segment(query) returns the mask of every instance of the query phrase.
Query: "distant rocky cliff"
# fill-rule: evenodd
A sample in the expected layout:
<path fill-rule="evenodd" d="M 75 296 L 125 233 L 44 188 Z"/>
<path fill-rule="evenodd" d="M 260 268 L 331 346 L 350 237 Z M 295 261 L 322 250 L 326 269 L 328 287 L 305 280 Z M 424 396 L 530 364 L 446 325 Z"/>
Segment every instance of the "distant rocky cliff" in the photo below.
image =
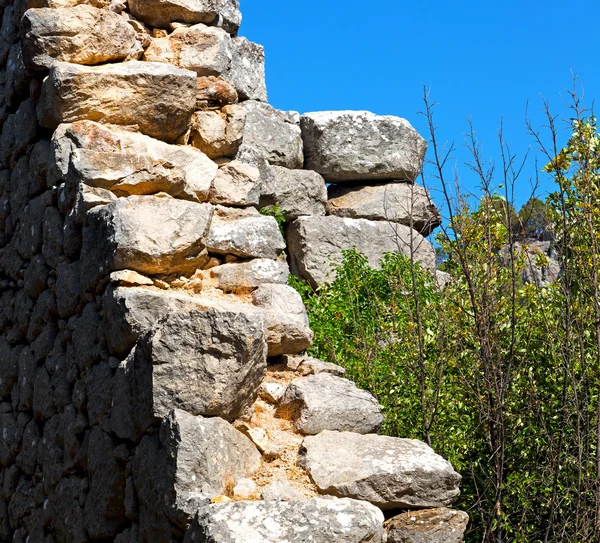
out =
<path fill-rule="evenodd" d="M 241 17 L 237 0 L 91 0 L 19 0 L 3 4 L 0 49 L 0 356 L 0 541 L 21 543 L 322 542 L 460 542 L 468 519 L 466 514 L 447 509 L 458 496 L 460 477 L 450 464 L 421 442 L 377 435 L 383 419 L 378 401 L 343 377 L 343 369 L 303 355 L 313 339 L 301 298 L 287 283 L 290 270 L 315 286 L 329 280 L 344 248 L 358 247 L 375 267 L 385 251 L 401 251 L 433 270 L 436 254 L 426 237 L 441 220 L 425 189 L 413 184 L 422 167 L 426 143 L 406 120 L 360 112 L 295 113 L 278 111 L 267 103 L 263 48 L 237 35 Z M 257 211 L 269 205 L 282 209 L 287 230 L 284 237 L 276 220 Z"/>

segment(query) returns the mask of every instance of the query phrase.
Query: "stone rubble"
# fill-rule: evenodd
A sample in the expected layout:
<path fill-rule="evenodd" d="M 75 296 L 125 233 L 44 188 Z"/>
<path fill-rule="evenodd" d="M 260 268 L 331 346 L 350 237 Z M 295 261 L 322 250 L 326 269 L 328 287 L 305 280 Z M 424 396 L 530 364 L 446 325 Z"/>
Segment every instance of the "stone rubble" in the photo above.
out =
<path fill-rule="evenodd" d="M 43 543 L 103 541 L 130 543 L 296 541 L 377 543 L 387 541 L 461 541 L 467 519 L 465 514 L 442 508 L 457 498 L 460 475 L 422 443 L 376 435 L 383 419 L 377 399 L 344 378 L 344 368 L 306 355 L 313 338 L 303 300 L 288 283 L 290 270 L 316 287 L 333 278 L 331 264 L 340 262 L 342 250 L 357 246 L 375 267 L 385 252 L 400 250 L 433 271 L 436 255 L 426 238 L 441 220 L 425 189 L 415 184 L 427 145 L 406 120 L 363 112 L 328 112 L 302 115 L 278 110 L 267 103 L 264 48 L 237 35 L 241 20 L 238 0 L 47 0 L 23 4 L 9 0 L 0 6 L 0 427 L 0 541 Z M 398 513 L 397 508 L 426 508 L 401 514 L 385 524 L 382 509 Z M 260 214 L 263 207 L 279 217 Z"/>

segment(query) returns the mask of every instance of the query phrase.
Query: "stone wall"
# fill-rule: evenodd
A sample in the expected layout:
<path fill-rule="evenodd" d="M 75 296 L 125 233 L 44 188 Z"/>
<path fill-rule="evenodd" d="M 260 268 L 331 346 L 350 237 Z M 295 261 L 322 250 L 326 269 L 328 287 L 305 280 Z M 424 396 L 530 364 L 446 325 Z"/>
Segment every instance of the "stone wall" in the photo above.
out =
<path fill-rule="evenodd" d="M 297 113 L 277 111 L 267 103 L 263 48 L 237 35 L 241 17 L 237 0 L 90 0 L 20 0 L 3 3 L 0 49 L 0 368 L 0 541 L 37 543 L 117 542 L 372 541 L 412 541 L 410 520 L 383 521 L 401 510 L 419 510 L 439 538 L 441 528 L 462 538 L 466 517 L 445 508 L 458 496 L 459 475 L 424 443 L 376 435 L 383 419 L 378 401 L 343 378 L 343 369 L 302 355 L 313 340 L 301 298 L 287 283 L 290 269 L 316 286 L 330 279 L 343 249 L 357 246 L 375 266 L 385 251 L 400 250 L 433 269 L 436 255 L 425 237 L 439 224 L 439 215 L 424 189 L 413 183 L 422 165 L 426 144 L 406 120 L 360 112 Z M 274 218 L 258 213 L 264 206 L 277 206 L 285 213 L 285 237 Z"/>

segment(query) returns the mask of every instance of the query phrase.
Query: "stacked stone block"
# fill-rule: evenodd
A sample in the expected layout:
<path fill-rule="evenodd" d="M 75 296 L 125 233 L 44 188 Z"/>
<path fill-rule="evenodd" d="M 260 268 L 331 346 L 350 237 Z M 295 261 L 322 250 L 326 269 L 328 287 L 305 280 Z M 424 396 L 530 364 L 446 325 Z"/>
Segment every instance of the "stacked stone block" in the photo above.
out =
<path fill-rule="evenodd" d="M 346 192 L 326 183 L 387 179 L 412 181 L 420 168 L 425 144 L 405 121 L 350 114 L 351 126 L 379 131 L 379 136 L 356 135 L 365 147 L 352 148 L 348 156 L 364 157 L 364 164 L 331 165 L 331 156 L 341 155 L 335 126 L 315 129 L 310 118 L 276 110 L 267 103 L 263 48 L 237 35 L 241 19 L 237 0 L 95 0 L 89 3 L 19 0 L 3 6 L 0 48 L 0 342 L 0 541 L 42 543 L 215 541 L 384 541 L 383 509 L 447 506 L 456 498 L 460 477 L 426 445 L 376 435 L 382 419 L 377 400 L 342 377 L 340 368 L 302 356 L 313 340 L 302 299 L 288 284 L 288 258 L 294 271 L 316 284 L 328 279 L 330 257 L 351 246 L 374 248 L 373 265 L 385 250 L 402 250 L 433 267 L 431 246 L 421 237 L 433 228 L 435 212 L 422 189 L 414 189 L 421 211 L 394 209 L 366 217 L 359 204 L 345 204 Z M 250 479 L 277 455 L 268 444 L 268 431 L 252 422 L 267 403 L 304 443 L 295 456 L 321 498 L 278 480 L 257 495 Z M 332 474 L 322 450 L 344 463 L 342 449 L 355 448 L 352 485 L 340 463 Z M 261 215 L 257 210 L 270 204 L 284 209 L 288 244 L 274 218 Z M 381 453 L 397 450 L 384 469 L 357 453 L 363 449 Z M 279 373 L 290 383 L 279 389 L 267 380 Z M 325 240 L 316 244 L 313 231 L 320 231 Z M 410 502 L 401 498 L 406 492 L 417 496 Z M 371 197 L 379 206 L 376 186 Z"/>

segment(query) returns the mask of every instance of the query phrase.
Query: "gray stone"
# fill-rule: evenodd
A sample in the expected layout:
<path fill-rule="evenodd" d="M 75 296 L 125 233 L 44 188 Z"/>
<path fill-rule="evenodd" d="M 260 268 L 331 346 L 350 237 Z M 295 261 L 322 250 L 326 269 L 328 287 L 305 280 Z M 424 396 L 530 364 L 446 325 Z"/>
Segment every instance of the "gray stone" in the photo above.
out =
<path fill-rule="evenodd" d="M 242 143 L 246 118 L 246 110 L 239 104 L 232 104 L 224 107 L 218 111 L 201 111 L 195 112 L 192 121 L 189 144 L 205 153 L 209 157 L 213 159 L 225 157 L 234 157 Z"/>
<path fill-rule="evenodd" d="M 421 170 L 427 145 L 426 141 L 420 136 L 407 120 L 391 116 L 380 116 L 364 111 L 330 111 L 303 114 L 301 122 L 302 133 L 305 149 L 305 168 L 320 172 L 328 182 L 338 182 L 376 180 L 395 180 L 414 181 Z"/>
<path fill-rule="evenodd" d="M 261 465 L 261 455 L 251 441 L 222 419 L 197 417 L 176 409 L 162 423 L 159 434 L 145 437 L 137 450 L 133 463 L 133 471 L 136 488 L 140 503 L 140 525 L 142 541 L 164 541 L 166 537 L 171 537 L 172 527 L 181 530 L 181 538 L 189 522 L 200 506 L 207 504 L 211 498 L 225 493 L 227 488 L 242 478 L 251 476 Z"/>
<path fill-rule="evenodd" d="M 299 114 L 295 112 L 286 112 L 278 110 L 267 104 L 256 101 L 248 101 L 241 104 L 246 112 L 246 117 L 243 134 L 243 142 L 236 156 L 244 162 L 254 162 L 258 159 L 266 159 L 270 164 L 295 169 L 303 168 L 303 148 L 299 123 Z"/>
<path fill-rule="evenodd" d="M 299 490 L 293 486 L 283 477 L 272 482 L 263 489 L 262 496 L 265 501 L 306 501 L 307 497 Z"/>
<path fill-rule="evenodd" d="M 92 121 L 81 121 L 76 123 L 60 125 L 52 139 L 54 163 L 50 174 L 53 179 L 70 182 L 65 195 L 67 204 L 73 205 L 78 183 L 83 183 L 89 186 L 113 191 L 121 196 L 157 193 L 161 191 L 182 199 L 206 201 L 218 167 L 200 151 L 189 146 L 171 145 L 138 133 L 114 130 Z"/>
<path fill-rule="evenodd" d="M 314 358 L 305 356 L 303 357 L 298 366 L 298 367 L 294 369 L 304 376 L 320 374 L 321 373 L 328 373 L 340 377 L 344 377 L 346 371 L 343 367 Z"/>
<path fill-rule="evenodd" d="M 436 255 L 431 243 L 417 232 L 402 224 L 362 219 L 351 219 L 332 216 L 325 217 L 301 217 L 288 226 L 287 238 L 292 270 L 295 274 L 306 279 L 315 287 L 335 279 L 335 269 L 343 260 L 342 251 L 354 248 L 366 256 L 371 267 L 377 268 L 385 253 L 398 252 L 411 257 L 430 271 L 435 269 Z"/>
<path fill-rule="evenodd" d="M 257 399 L 259 387 L 266 373 L 266 360 L 267 348 L 264 336 L 264 324 L 261 315 L 215 310 L 171 314 L 161 320 L 141 342 L 136 349 L 135 364 L 137 395 L 134 400 L 140 404 L 140 413 L 150 409 L 154 416 L 162 418 L 175 408 L 182 409 L 194 415 L 219 416 L 227 420 L 233 420 Z"/>
<path fill-rule="evenodd" d="M 316 172 L 304 170 L 292 170 L 277 166 L 267 167 L 266 179 L 263 181 L 260 202 L 260 207 L 275 206 L 279 207 L 283 213 L 286 222 L 290 222 L 301 216 L 325 216 L 325 208 L 327 201 L 327 189 L 324 179 Z"/>
<path fill-rule="evenodd" d="M 231 206 L 258 206 L 261 195 L 261 179 L 259 169 L 255 166 L 234 161 L 219 169 L 212 184 L 209 197 L 209 201 L 214 204 L 219 204 Z"/>
<path fill-rule="evenodd" d="M 70 8 L 51 8 L 29 9 L 22 18 L 23 54 L 25 65 L 34 70 L 48 69 L 55 61 L 71 62 L 77 64 L 91 65 L 124 60 L 141 51 L 141 45 L 137 42 L 135 30 L 124 19 L 114 12 L 85 5 L 80 5 Z"/>
<path fill-rule="evenodd" d="M 68 541 L 72 543 L 86 543 L 89 539 L 85 529 L 83 508 L 82 504 L 85 496 L 85 480 L 77 477 L 63 478 L 49 498 L 53 511 L 60 511 L 60 514 L 53 515 L 51 519 L 53 531 L 58 541 Z"/>
<path fill-rule="evenodd" d="M 334 432 L 326 430 L 317 435 L 305 438 L 300 452 L 302 465 L 306 468 L 321 493 L 342 497 L 348 497 L 368 501 L 385 510 L 406 508 L 411 509 L 440 507 L 450 505 L 458 496 L 461 477 L 449 463 L 424 443 L 416 440 L 395 438 L 370 434 L 364 435 L 347 432 Z"/>
<path fill-rule="evenodd" d="M 311 346 L 314 334 L 310 329 L 305 307 L 301 297 L 292 287 L 282 284 L 266 284 L 258 287 L 253 293 L 253 305 L 264 309 L 263 317 L 265 325 L 269 356 L 276 356 L 284 354 L 294 354 L 305 350 Z"/>
<path fill-rule="evenodd" d="M 387 184 L 366 186 L 365 185 L 353 186 L 335 185 L 329 186 L 329 199 L 327 203 L 327 214 L 343 217 L 395 222 L 411 227 L 426 237 L 441 224 L 441 216 L 439 211 L 431 200 L 427 191 L 422 187 L 414 184 L 400 183 Z"/>
<path fill-rule="evenodd" d="M 145 51 L 143 61 L 169 63 L 182 68 L 194 71 L 199 77 L 212 76 L 219 76 L 229 69 L 232 57 L 231 46 L 231 37 L 222 29 L 199 24 L 189 27 L 179 27 L 166 37 L 153 39 L 150 45 Z"/>
<path fill-rule="evenodd" d="M 348 543 L 382 543 L 384 539 L 383 526 L 383 514 L 376 508 L 366 503 L 348 499 L 336 500 L 318 498 L 301 502 L 269 501 L 240 502 L 209 506 L 200 510 L 185 537 L 184 543 L 249 543 L 267 541 L 271 543 L 303 543 L 309 541 L 315 543 L 329 543 L 333 541 Z"/>
<path fill-rule="evenodd" d="M 37 110 L 39 122 L 43 127 L 55 129 L 59 124 L 83 120 L 89 120 L 118 125 L 134 126 L 142 133 L 155 138 L 173 142 L 187 130 L 195 106 L 197 89 L 196 73 L 166 64 L 132 61 L 93 67 L 57 62 L 51 67 L 49 77 L 45 80 Z"/>
<path fill-rule="evenodd" d="M 265 55 L 263 46 L 251 42 L 244 37 L 237 37 L 232 40 L 231 45 L 232 56 L 230 68 L 222 75 L 235 86 L 240 100 L 255 100 L 263 102 L 268 101 L 265 77 Z"/>
<path fill-rule="evenodd" d="M 231 34 L 235 35 L 241 23 L 241 17 L 238 0 L 131 0 L 129 5 L 131 12 L 136 18 L 153 27 L 163 28 L 167 29 L 172 22 L 192 24 L 200 23 L 219 26 L 225 29 Z"/>
<path fill-rule="evenodd" d="M 80 261 L 70 263 L 60 263 L 56 271 L 57 276 L 56 291 L 58 313 L 61 318 L 68 318 L 76 313 L 78 307 L 80 302 Z"/>
<path fill-rule="evenodd" d="M 249 216 L 239 218 L 219 215 L 215 212 L 206 241 L 206 246 L 210 252 L 223 255 L 230 254 L 243 258 L 264 258 L 277 259 L 285 247 L 285 242 L 275 218 L 268 216 Z"/>
<path fill-rule="evenodd" d="M 144 274 L 187 273 L 191 274 L 207 262 L 205 243 L 213 210 L 211 204 L 202 204 L 155 196 L 134 196 L 127 198 L 120 198 L 108 205 L 92 209 L 88 214 L 88 225 L 84 230 L 82 275 L 86 278 L 94 278 L 100 273 L 123 269 L 130 269 Z"/>
<path fill-rule="evenodd" d="M 407 512 L 387 520 L 384 526 L 387 532 L 387 543 L 462 543 L 469 519 L 468 513 L 445 508 L 433 509 Z"/>
<path fill-rule="evenodd" d="M 381 406 L 373 395 L 364 390 L 358 389 L 352 381 L 326 373 L 320 373 L 309 377 L 294 379 L 287 388 L 280 405 L 283 410 L 293 413 L 295 428 L 301 433 L 307 435 L 315 435 L 325 430 L 353 432 L 361 434 L 374 433 L 378 431 L 384 419 Z"/>
<path fill-rule="evenodd" d="M 289 269 L 285 262 L 268 259 L 254 259 L 249 262 L 224 264 L 210 269 L 210 275 L 216 287 L 226 291 L 246 290 L 256 288 L 264 284 L 286 284 L 289 276 Z"/>

